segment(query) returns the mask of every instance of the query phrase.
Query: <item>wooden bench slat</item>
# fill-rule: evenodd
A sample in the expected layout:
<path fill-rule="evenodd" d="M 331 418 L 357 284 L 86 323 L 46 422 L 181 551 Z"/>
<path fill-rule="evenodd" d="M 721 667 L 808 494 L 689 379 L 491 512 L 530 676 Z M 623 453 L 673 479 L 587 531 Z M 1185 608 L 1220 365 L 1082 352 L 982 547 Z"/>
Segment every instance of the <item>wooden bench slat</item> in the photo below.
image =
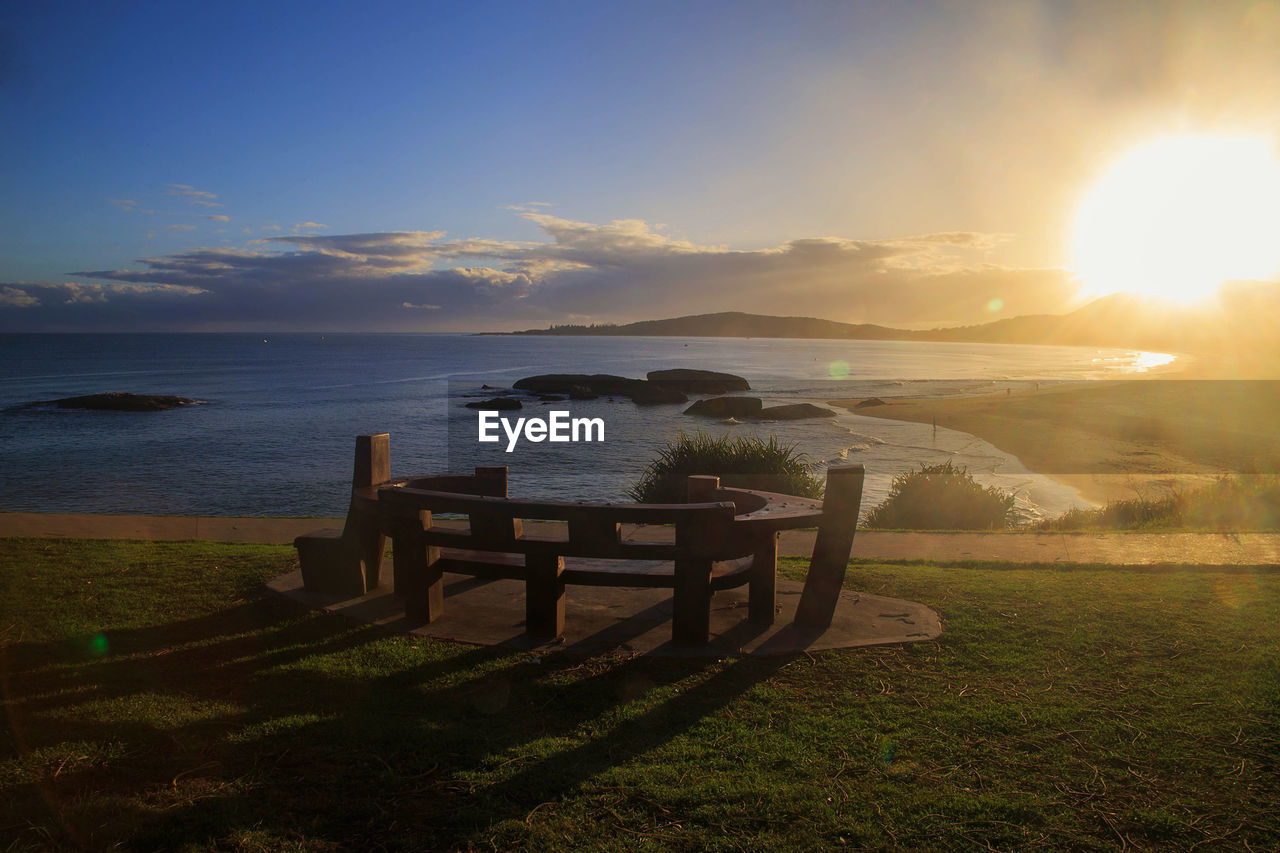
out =
<path fill-rule="evenodd" d="M 641 588 L 673 586 L 675 561 L 621 560 L 587 557 L 567 557 L 564 561 L 563 579 L 566 584 Z M 494 579 L 523 579 L 527 576 L 523 554 L 451 548 L 441 548 L 438 565 L 443 571 Z M 747 583 L 753 562 L 751 557 L 712 563 L 711 584 L 715 590 L 732 588 Z"/>
<path fill-rule="evenodd" d="M 470 515 L 474 513 L 531 520 L 545 520 L 566 521 L 586 515 L 601 517 L 607 516 L 623 523 L 648 524 L 676 524 L 729 501 L 687 504 L 633 504 L 519 500 L 486 496 L 475 496 L 394 486 L 384 487 L 378 491 L 380 505 L 387 508 L 401 508 L 410 512 L 430 506 L 431 512 Z"/>

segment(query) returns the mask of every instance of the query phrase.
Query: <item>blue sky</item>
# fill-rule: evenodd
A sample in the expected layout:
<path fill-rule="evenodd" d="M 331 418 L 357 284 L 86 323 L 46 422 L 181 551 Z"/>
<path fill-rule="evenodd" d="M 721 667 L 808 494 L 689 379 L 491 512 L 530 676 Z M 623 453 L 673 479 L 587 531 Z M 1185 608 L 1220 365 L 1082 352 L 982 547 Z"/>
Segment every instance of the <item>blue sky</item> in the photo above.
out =
<path fill-rule="evenodd" d="M 1213 13 L 1196 4 L 894 3 L 778 2 L 586 3 L 4 3 L 0 8 L 0 329 L 438 329 L 521 328 L 570 321 L 615 321 L 716 310 L 749 310 L 917 326 L 988 320 L 997 298 L 1003 315 L 1070 308 L 1077 293 L 1066 268 L 1069 220 L 1080 193 L 1107 160 L 1144 135 L 1207 125 L 1273 133 L 1278 18 L 1272 4 L 1227 4 Z"/>

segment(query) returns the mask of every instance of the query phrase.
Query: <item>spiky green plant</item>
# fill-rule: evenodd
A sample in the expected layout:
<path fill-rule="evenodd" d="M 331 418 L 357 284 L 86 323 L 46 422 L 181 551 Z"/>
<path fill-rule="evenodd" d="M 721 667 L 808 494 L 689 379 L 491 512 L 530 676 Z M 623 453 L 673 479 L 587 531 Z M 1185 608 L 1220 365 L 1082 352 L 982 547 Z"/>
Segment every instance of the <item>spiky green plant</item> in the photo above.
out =
<path fill-rule="evenodd" d="M 822 497 L 823 482 L 814 474 L 805 454 L 797 451 L 795 445 L 780 442 L 776 436 L 712 436 L 699 430 L 692 435 L 682 433 L 659 452 L 658 458 L 651 463 L 628 493 L 636 501 L 648 503 L 668 503 L 684 501 L 685 478 L 690 475 L 719 475 L 724 487 L 753 488 L 815 498 Z"/>
<path fill-rule="evenodd" d="M 986 530 L 1007 528 L 1013 523 L 1014 496 L 994 486 L 983 487 L 974 480 L 965 467 L 953 465 L 950 460 L 944 463 L 930 466 L 922 465 L 920 469 L 895 476 L 892 482 L 889 498 L 866 514 L 865 523 L 867 527 L 886 529 L 923 529 Z"/>

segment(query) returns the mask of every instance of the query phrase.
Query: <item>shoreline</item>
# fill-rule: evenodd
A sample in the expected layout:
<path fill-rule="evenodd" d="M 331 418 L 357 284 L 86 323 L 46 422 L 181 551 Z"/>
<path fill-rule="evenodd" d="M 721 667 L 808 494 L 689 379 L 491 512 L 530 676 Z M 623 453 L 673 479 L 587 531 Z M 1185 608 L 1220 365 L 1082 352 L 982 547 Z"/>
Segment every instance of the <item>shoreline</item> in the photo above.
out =
<path fill-rule="evenodd" d="M 973 435 L 1018 458 L 1030 470 L 1077 489 L 1085 499 L 1100 503 L 1194 488 L 1226 474 L 1280 471 L 1280 433 L 1273 426 L 1280 422 L 1280 382 L 1204 379 L 1205 372 L 1193 369 L 1163 373 L 1159 377 L 1118 380 L 1095 380 L 971 397 L 884 398 L 885 405 L 857 409 L 857 398 L 827 401 L 857 415 L 938 425 Z"/>

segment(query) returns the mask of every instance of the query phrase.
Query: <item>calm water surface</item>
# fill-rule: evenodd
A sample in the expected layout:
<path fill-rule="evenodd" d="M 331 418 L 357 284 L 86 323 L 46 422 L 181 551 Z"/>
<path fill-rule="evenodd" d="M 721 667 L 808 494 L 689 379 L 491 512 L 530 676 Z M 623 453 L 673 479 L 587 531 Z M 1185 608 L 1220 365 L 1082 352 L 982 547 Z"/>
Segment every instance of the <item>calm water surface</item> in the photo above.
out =
<path fill-rule="evenodd" d="M 0 335 L 0 510 L 237 515 L 328 515 L 344 513 L 354 435 L 391 432 L 393 474 L 402 475 L 457 470 L 488 461 L 474 441 L 476 414 L 462 405 L 485 384 L 503 388 L 523 376 L 553 372 L 610 373 L 641 378 L 650 370 L 685 367 L 727 371 L 746 377 L 766 405 L 847 397 L 988 393 L 1018 379 L 1053 382 L 1122 377 L 1150 363 L 1148 355 L 1124 350 L 979 344 L 702 338 L 584 338 L 439 335 L 32 335 Z M 950 457 L 987 481 L 1017 490 L 1024 515 L 1056 514 L 1081 502 L 1073 490 L 1026 471 L 1015 458 L 962 433 L 844 413 L 834 420 L 734 425 L 683 416 L 682 405 L 647 407 L 606 399 L 572 403 L 573 416 L 604 417 L 607 431 L 603 445 L 540 445 L 513 455 L 512 495 L 574 499 L 620 499 L 661 446 L 682 431 L 778 434 L 820 464 L 860 461 L 869 469 L 865 506 L 883 499 L 893 474 Z M 12 409 L 22 403 L 106 391 L 173 394 L 205 400 L 205 404 L 156 414 Z M 535 404 L 516 415 L 543 415 Z"/>

